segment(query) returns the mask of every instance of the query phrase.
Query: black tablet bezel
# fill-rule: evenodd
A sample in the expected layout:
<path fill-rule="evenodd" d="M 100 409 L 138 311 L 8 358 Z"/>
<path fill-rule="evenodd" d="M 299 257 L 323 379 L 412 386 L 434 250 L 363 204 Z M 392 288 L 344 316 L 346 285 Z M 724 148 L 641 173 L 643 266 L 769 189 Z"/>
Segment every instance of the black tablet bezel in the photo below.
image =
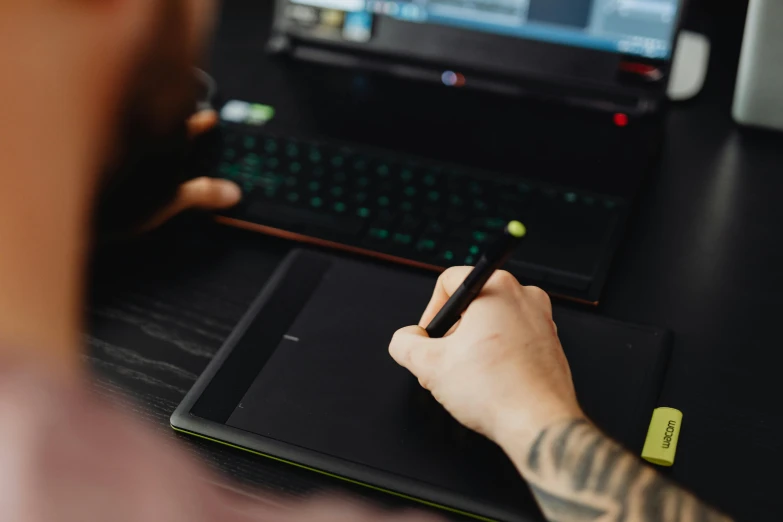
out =
<path fill-rule="evenodd" d="M 337 39 L 318 37 L 290 26 L 284 15 L 285 0 L 276 0 L 272 39 L 283 36 L 294 47 L 302 45 L 339 51 L 351 56 L 376 57 L 379 66 L 386 60 L 388 70 L 393 73 L 401 65 L 431 65 L 520 82 L 538 82 L 570 88 L 576 91 L 599 91 L 608 95 L 635 98 L 657 102 L 665 98 L 672 61 L 675 54 L 688 0 L 681 0 L 673 28 L 670 55 L 664 59 L 651 59 L 636 55 L 482 32 L 444 25 L 416 24 L 384 17 L 385 24 L 406 24 L 406 41 L 395 45 L 353 42 Z M 662 75 L 654 81 L 640 81 L 639 77 L 631 78 L 621 73 L 623 64 L 640 63 L 655 66 Z M 448 55 L 434 51 L 444 48 L 450 49 Z"/>
<path fill-rule="evenodd" d="M 527 522 L 534 519 L 495 506 L 461 496 L 448 490 L 381 470 L 347 461 L 294 445 L 238 429 L 216 421 L 194 415 L 192 411 L 262 310 L 271 304 L 278 291 L 283 288 L 295 264 L 307 263 L 309 259 L 320 267 L 312 272 L 321 270 L 330 257 L 297 249 L 291 252 L 280 265 L 264 289 L 182 402 L 171 416 L 170 423 L 174 430 L 198 437 L 316 472 L 335 478 L 407 499 L 432 507 L 485 521 Z"/>

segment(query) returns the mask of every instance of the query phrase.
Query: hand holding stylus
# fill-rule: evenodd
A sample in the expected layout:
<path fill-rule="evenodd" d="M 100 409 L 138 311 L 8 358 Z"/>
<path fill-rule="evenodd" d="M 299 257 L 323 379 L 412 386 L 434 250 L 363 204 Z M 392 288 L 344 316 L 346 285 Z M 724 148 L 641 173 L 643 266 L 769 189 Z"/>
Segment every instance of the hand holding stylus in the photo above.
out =
<path fill-rule="evenodd" d="M 615 520 L 642 521 L 658 519 L 661 513 L 669 513 L 681 521 L 711 520 L 726 522 L 730 520 L 664 478 L 602 433 L 587 420 L 578 404 L 569 366 L 557 335 L 549 296 L 539 288 L 521 286 L 508 272 L 496 271 L 490 278 L 477 298 L 471 300 L 458 323 L 442 338 L 431 338 L 423 326 L 412 326 L 398 331 L 391 342 L 390 351 L 395 360 L 414 374 L 422 385 L 461 423 L 495 441 L 505 452 L 528 483 L 547 520 Z M 439 278 L 431 301 L 419 323 L 427 326 L 457 292 L 465 292 L 467 280 L 476 271 L 468 266 L 448 270 Z"/>
<path fill-rule="evenodd" d="M 412 372 L 423 386 L 462 424 L 498 442 L 510 431 L 526 438 L 529 445 L 540 430 L 558 419 L 583 416 L 577 403 L 569 366 L 557 336 L 549 296 L 536 287 L 523 287 L 509 272 L 497 271 L 492 275 L 480 294 L 469 306 L 454 330 L 442 339 L 431 339 L 422 326 L 412 326 L 398 331 L 391 342 L 390 353 L 397 362 Z M 438 280 L 431 300 L 419 324 L 427 326 L 473 270 L 469 266 L 448 269 Z"/>

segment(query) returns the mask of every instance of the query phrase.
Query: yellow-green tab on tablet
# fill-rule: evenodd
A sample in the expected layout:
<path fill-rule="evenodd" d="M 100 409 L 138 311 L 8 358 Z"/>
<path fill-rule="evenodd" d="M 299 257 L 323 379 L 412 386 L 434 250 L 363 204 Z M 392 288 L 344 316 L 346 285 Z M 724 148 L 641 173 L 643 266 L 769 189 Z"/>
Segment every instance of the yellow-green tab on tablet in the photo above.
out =
<path fill-rule="evenodd" d="M 682 412 L 673 408 L 663 407 L 654 410 L 641 457 L 654 464 L 662 466 L 673 466 L 683 417 Z"/>

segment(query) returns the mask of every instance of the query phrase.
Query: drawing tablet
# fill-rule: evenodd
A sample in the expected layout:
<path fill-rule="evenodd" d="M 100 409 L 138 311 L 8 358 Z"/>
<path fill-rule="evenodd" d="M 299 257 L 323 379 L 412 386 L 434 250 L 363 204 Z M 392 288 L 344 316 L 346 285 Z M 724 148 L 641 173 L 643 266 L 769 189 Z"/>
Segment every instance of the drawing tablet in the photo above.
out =
<path fill-rule="evenodd" d="M 170 419 L 175 429 L 480 519 L 514 522 L 539 518 L 537 507 L 523 480 L 497 446 L 459 426 L 408 373 L 388 356 L 388 341 L 399 327 L 417 323 L 435 284 L 432 276 L 297 250 L 286 258 L 239 325 Z M 590 315 L 556 309 L 555 318 L 572 369 L 579 398 L 587 414 L 604 430 L 638 455 L 668 360 L 669 336 L 663 331 L 618 323 Z"/>

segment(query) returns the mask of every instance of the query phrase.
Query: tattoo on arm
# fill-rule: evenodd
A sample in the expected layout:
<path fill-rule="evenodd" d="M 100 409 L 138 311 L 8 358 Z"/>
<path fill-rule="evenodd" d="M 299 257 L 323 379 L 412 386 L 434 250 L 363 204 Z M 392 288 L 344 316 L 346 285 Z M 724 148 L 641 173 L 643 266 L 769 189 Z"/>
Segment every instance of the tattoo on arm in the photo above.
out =
<path fill-rule="evenodd" d="M 573 420 L 550 427 L 539 434 L 521 467 L 534 495 L 547 519 L 552 522 L 731 522 L 728 518 L 702 503 L 691 494 L 671 483 L 655 471 L 638 460 L 588 422 L 581 420 Z"/>

